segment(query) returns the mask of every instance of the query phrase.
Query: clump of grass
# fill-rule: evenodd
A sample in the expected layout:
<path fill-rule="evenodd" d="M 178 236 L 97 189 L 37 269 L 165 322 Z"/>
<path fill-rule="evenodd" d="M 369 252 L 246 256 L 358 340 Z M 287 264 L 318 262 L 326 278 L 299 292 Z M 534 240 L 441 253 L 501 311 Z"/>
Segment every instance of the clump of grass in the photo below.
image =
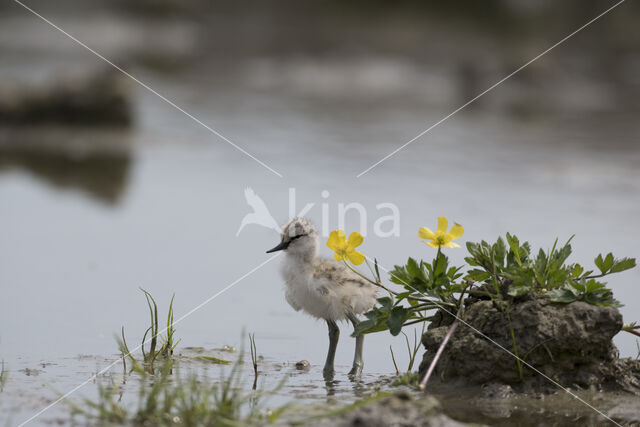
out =
<path fill-rule="evenodd" d="M 417 372 L 407 372 L 397 376 L 391 384 L 393 386 L 403 386 L 418 387 L 418 383 L 419 375 Z"/>
<path fill-rule="evenodd" d="M 157 303 L 151 294 L 140 287 L 145 296 L 150 315 L 150 325 L 145 332 L 140 346 L 143 356 L 143 365 L 149 373 L 153 373 L 155 361 L 160 357 L 167 359 L 171 357 L 180 340 L 175 341 L 175 334 L 173 304 L 175 294 L 171 297 L 167 318 L 167 325 L 164 330 L 165 336 L 160 335 L 159 326 L 159 319 Z M 127 344 L 124 331 L 124 327 L 122 327 L 121 338 L 117 338 L 120 351 L 122 355 L 123 363 L 126 372 L 126 358 L 130 359 L 134 367 L 140 368 Z M 145 347 L 149 334 L 150 336 L 149 348 L 145 352 Z M 161 342 L 159 346 L 158 338 Z"/>
<path fill-rule="evenodd" d="M 201 426 L 230 426 L 262 424 L 274 421 L 282 412 L 283 407 L 268 414 L 263 409 L 264 398 L 271 393 L 262 391 L 246 393 L 242 388 L 241 367 L 243 362 L 241 355 L 228 374 L 218 382 L 211 383 L 206 377 L 191 373 L 185 380 L 181 378 L 178 370 L 173 374 L 175 362 L 168 359 L 152 374 L 143 369 L 135 369 L 140 375 L 140 388 L 136 406 L 132 409 L 120 402 L 121 388 L 113 383 L 106 386 L 99 384 L 99 396 L 97 401 L 86 399 L 82 408 L 77 405 L 72 406 L 73 415 L 81 415 L 99 424 L 170 425 Z"/>
<path fill-rule="evenodd" d="M 391 396 L 392 394 L 388 392 L 379 391 L 374 394 L 363 398 L 351 404 L 323 412 L 319 414 L 310 416 L 289 422 L 290 424 L 295 426 L 300 425 L 307 425 L 310 421 L 339 416 L 351 412 L 361 407 L 384 398 Z"/>

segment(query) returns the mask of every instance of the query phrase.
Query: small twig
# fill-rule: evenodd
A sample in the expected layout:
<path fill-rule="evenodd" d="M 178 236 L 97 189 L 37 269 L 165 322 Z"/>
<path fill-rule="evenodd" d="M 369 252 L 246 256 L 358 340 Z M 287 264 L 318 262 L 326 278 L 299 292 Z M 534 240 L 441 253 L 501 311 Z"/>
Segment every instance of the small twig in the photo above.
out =
<path fill-rule="evenodd" d="M 640 336 L 640 326 L 635 322 L 631 322 L 633 323 L 624 324 L 622 328 L 622 330 L 630 333 L 637 336 Z"/>
<path fill-rule="evenodd" d="M 419 387 L 421 390 L 425 390 L 428 381 L 443 351 L 451 337 L 455 331 L 458 325 L 458 320 L 456 319 L 452 324 L 447 333 L 445 337 L 437 351 L 435 356 L 430 365 L 424 377 L 420 382 Z"/>
<path fill-rule="evenodd" d="M 543 342 L 542 344 L 544 349 L 545 349 L 551 360 L 551 361 L 555 363 L 555 359 L 554 359 L 553 355 L 550 350 L 546 344 L 546 342 Z"/>
<path fill-rule="evenodd" d="M 400 374 L 396 361 L 394 355 L 393 350 L 391 345 L 389 346 L 393 363 L 396 371 L 396 375 L 399 376 Z"/>
<path fill-rule="evenodd" d="M 640 331 L 639 331 L 632 329 L 623 329 L 623 330 L 632 334 L 640 337 Z"/>
<path fill-rule="evenodd" d="M 530 354 L 539 347 L 542 346 L 546 346 L 545 344 L 550 341 L 554 340 L 556 338 L 549 338 L 535 345 L 530 349 L 521 357 L 523 361 L 526 360 L 529 355 Z M 546 348 L 547 351 L 548 352 L 549 352 L 548 348 Z M 553 358 L 552 356 L 552 360 L 553 362 Z"/>

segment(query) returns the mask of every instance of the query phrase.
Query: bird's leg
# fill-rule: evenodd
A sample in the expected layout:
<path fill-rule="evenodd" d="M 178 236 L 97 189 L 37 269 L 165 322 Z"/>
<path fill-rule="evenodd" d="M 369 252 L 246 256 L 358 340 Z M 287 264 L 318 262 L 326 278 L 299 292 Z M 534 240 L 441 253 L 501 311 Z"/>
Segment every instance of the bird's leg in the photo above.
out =
<path fill-rule="evenodd" d="M 357 377 L 361 375 L 363 367 L 363 355 L 362 357 L 364 336 L 363 334 L 358 334 L 360 335 L 356 335 L 356 342 L 355 351 L 352 369 L 349 373 L 350 376 Z M 347 316 L 352 323 L 355 329 L 360 322 L 356 316 L 350 313 Z"/>
<path fill-rule="evenodd" d="M 335 321 L 331 320 L 327 320 L 327 323 L 329 331 L 329 347 L 327 356 L 323 372 L 325 379 L 332 379 L 334 372 L 334 363 L 335 355 L 340 333 L 339 329 Z"/>

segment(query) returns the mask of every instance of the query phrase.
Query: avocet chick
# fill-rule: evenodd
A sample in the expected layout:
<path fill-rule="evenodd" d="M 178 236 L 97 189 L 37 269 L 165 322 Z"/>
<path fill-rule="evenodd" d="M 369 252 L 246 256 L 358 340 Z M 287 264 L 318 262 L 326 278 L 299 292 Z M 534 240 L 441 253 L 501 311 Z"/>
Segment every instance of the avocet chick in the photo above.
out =
<path fill-rule="evenodd" d="M 376 303 L 377 287 L 358 276 L 344 265 L 333 260 L 324 258 L 318 256 L 318 234 L 313 224 L 305 218 L 294 218 L 282 227 L 281 243 L 266 253 L 284 250 L 286 255 L 281 268 L 281 273 L 285 282 L 285 296 L 288 303 L 297 311 L 301 310 L 316 318 L 325 319 L 329 330 L 329 348 L 323 372 L 325 378 L 330 378 L 334 372 L 334 361 L 339 335 L 338 321 L 349 320 L 355 328 L 359 321 L 357 315 L 370 310 Z M 355 353 L 352 368 L 348 375 L 359 376 L 363 368 L 363 335 L 357 335 L 356 340 Z"/>

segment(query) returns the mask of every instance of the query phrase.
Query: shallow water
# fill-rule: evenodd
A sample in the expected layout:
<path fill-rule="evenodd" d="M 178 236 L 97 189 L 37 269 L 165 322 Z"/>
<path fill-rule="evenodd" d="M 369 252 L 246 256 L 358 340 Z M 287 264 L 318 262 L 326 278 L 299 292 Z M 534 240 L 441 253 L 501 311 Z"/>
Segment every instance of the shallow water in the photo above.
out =
<path fill-rule="evenodd" d="M 250 211 L 242 191 L 251 186 L 281 223 L 289 216 L 289 188 L 295 188 L 297 212 L 307 203 L 315 203 L 307 215 L 322 226 L 324 203 L 328 212 L 328 229 L 338 228 L 338 203 L 360 202 L 368 211 L 367 235 L 362 250 L 388 268 L 413 256 L 428 258 L 434 254 L 415 237 L 418 226 L 435 226 L 436 216 L 444 215 L 465 225 L 464 240 L 492 239 L 508 231 L 544 249 L 575 234 L 573 260 L 589 264 L 599 251 L 638 257 L 640 202 L 640 127 L 631 113 L 603 114 L 568 108 L 557 114 L 535 113 L 519 114 L 490 104 L 465 110 L 358 179 L 356 175 L 463 103 L 447 69 L 375 56 L 365 60 L 239 60 L 210 68 L 174 76 L 140 69 L 136 75 L 284 175 L 279 178 L 140 87 L 133 87 L 138 124 L 129 132 L 45 129 L 3 132 L 0 162 L 0 255 L 3 287 L 0 303 L 0 354 L 11 374 L 0 399 L 0 407 L 10 425 L 42 406 L 43 399 L 24 406 L 11 389 L 46 399 L 55 396 L 45 385 L 67 392 L 116 357 L 114 335 L 124 325 L 131 342 L 141 339 L 148 317 L 140 286 L 150 291 L 159 303 L 162 317 L 174 292 L 176 319 L 235 282 L 233 286 L 178 323 L 181 346 L 241 346 L 242 331 L 255 332 L 260 354 L 289 368 L 298 360 L 308 359 L 313 367 L 293 384 L 313 399 L 326 399 L 320 373 L 327 343 L 325 324 L 294 312 L 284 300 L 276 259 L 239 281 L 245 274 L 270 258 L 264 252 L 279 240 L 275 232 L 250 224 L 236 237 L 241 218 Z M 370 375 L 393 373 L 388 346 L 392 343 L 401 368 L 407 365 L 403 339 L 379 333 L 365 340 L 365 372 Z M 626 304 L 621 310 L 626 321 L 640 320 L 640 268 L 609 279 L 615 296 Z M 389 211 L 375 209 L 378 203 L 394 203 L 400 210 L 400 237 L 382 238 L 373 235 L 373 223 Z M 354 343 L 345 330 L 336 356 L 340 372 L 348 372 Z M 638 350 L 633 336 L 621 333 L 615 340 L 623 356 L 635 356 Z M 517 85 L 496 89 L 497 100 L 517 94 Z M 345 227 L 350 232 L 361 224 L 351 211 Z M 451 251 L 453 260 L 461 263 L 465 250 Z M 342 393 L 354 396 L 349 383 L 343 378 Z M 372 72 L 370 79 L 362 78 L 362 69 Z"/>

